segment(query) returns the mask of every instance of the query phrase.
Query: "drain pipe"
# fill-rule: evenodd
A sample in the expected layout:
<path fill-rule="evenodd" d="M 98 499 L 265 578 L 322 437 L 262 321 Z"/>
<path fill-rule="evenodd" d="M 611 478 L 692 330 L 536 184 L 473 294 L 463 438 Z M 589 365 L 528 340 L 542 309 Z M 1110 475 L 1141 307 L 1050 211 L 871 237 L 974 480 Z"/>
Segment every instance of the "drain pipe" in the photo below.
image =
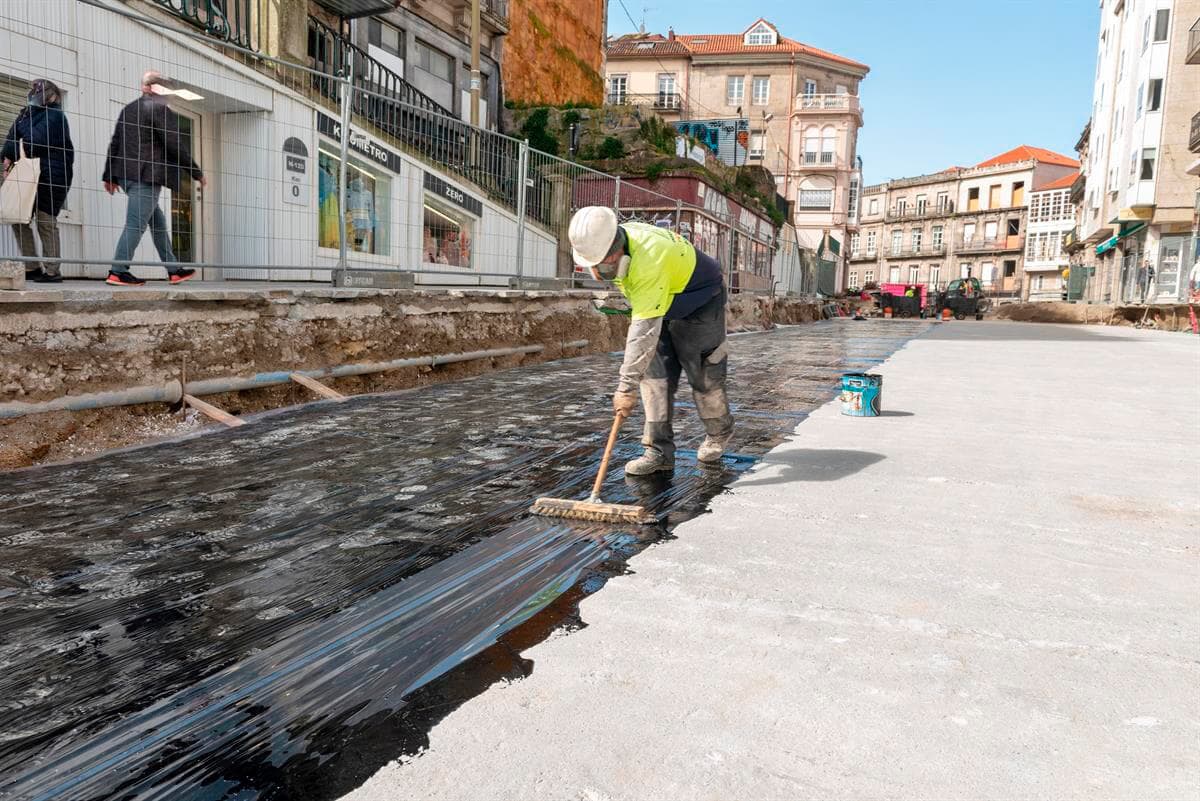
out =
<path fill-rule="evenodd" d="M 290 374 L 297 372 L 315 379 L 344 377 L 370 374 L 411 367 L 436 366 L 504 356 L 540 353 L 545 350 L 544 344 L 409 358 L 381 362 L 341 365 L 329 368 L 267 372 L 248 377 L 217 378 L 186 382 L 186 394 L 198 396 L 253 389 L 291 383 Z M 0 420 L 56 411 L 79 411 L 119 406 L 161 403 L 175 404 L 181 401 L 183 392 L 179 381 L 175 380 L 159 385 L 136 387 L 124 390 L 67 396 L 48 401 L 36 402 L 13 401 L 0 404 Z M 563 343 L 562 348 L 586 347 L 588 339 Z"/>

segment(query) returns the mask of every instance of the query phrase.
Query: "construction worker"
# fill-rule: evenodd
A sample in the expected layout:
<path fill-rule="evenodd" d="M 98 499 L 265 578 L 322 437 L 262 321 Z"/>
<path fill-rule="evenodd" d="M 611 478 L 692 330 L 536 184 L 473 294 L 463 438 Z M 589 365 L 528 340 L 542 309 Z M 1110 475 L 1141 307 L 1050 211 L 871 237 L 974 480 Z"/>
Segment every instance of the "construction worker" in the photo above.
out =
<path fill-rule="evenodd" d="M 707 435 L 696 456 L 701 463 L 718 463 L 732 435 L 733 423 L 726 394 L 727 353 L 725 319 L 726 290 L 721 266 L 672 231 L 641 223 L 619 224 L 614 210 L 606 207 L 584 207 L 575 214 L 568 230 L 575 262 L 590 269 L 595 280 L 611 281 L 631 303 L 632 315 L 617 389 L 613 397 L 614 413 L 627 416 L 636 408 L 639 388 L 645 412 L 644 454 L 624 466 L 627 476 L 673 471 L 675 459 L 673 408 L 681 372 L 686 372 Z"/>

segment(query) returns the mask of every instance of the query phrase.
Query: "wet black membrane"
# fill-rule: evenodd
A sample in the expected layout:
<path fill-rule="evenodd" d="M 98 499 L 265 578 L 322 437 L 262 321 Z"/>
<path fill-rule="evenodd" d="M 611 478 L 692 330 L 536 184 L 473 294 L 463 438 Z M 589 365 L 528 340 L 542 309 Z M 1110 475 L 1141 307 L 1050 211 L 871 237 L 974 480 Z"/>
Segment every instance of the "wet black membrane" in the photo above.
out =
<path fill-rule="evenodd" d="M 235 429 L 67 464 L 7 474 L 0 491 L 0 797 L 17 799 L 333 799 L 355 787 L 389 760 L 419 751 L 436 721 L 495 682 L 521 678 L 534 668 L 520 653 L 556 631 L 579 629 L 578 601 L 627 569 L 628 557 L 663 539 L 791 433 L 803 416 L 835 395 L 839 373 L 868 370 L 928 327 L 920 321 L 828 322 L 732 338 L 730 393 L 737 421 L 733 455 L 718 469 L 700 468 L 686 449 L 673 477 L 626 479 L 618 468 L 605 484 L 605 501 L 648 505 L 662 524 L 643 529 L 532 517 L 527 508 L 539 496 L 586 498 L 607 431 L 618 358 L 595 356 L 501 372 L 417 390 L 300 407 Z M 676 429 L 682 448 L 695 449 L 703 435 L 684 387 Z M 640 452 L 637 418 L 621 434 L 616 465 Z"/>

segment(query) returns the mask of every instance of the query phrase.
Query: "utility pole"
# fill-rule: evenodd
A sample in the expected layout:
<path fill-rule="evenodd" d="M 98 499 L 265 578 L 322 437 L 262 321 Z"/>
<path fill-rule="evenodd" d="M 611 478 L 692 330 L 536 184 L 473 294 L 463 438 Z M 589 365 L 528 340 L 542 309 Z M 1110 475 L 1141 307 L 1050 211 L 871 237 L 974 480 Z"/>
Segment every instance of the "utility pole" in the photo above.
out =
<path fill-rule="evenodd" d="M 480 65 L 481 33 L 480 8 L 481 0 L 471 0 L 471 37 L 470 122 L 475 127 L 481 127 L 480 114 L 481 76 Z"/>

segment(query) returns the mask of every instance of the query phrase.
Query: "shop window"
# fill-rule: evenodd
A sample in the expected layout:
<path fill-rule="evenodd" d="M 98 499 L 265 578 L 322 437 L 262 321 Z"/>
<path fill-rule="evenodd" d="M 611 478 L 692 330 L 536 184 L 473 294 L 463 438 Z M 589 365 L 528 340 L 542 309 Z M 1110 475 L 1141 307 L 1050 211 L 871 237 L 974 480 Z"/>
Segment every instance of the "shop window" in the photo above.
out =
<path fill-rule="evenodd" d="M 472 267 L 472 250 L 475 218 L 463 212 L 426 198 L 424 205 L 423 242 L 422 262 L 429 264 L 468 268 Z"/>
<path fill-rule="evenodd" d="M 339 213 L 338 188 L 340 162 L 337 156 L 322 150 L 318 154 L 319 226 L 318 242 L 320 247 L 339 248 L 339 220 L 344 224 L 347 238 L 347 247 L 350 251 L 375 255 L 389 255 L 389 219 L 390 177 L 354 160 L 350 162 L 347 177 L 347 211 L 344 217 Z"/>

